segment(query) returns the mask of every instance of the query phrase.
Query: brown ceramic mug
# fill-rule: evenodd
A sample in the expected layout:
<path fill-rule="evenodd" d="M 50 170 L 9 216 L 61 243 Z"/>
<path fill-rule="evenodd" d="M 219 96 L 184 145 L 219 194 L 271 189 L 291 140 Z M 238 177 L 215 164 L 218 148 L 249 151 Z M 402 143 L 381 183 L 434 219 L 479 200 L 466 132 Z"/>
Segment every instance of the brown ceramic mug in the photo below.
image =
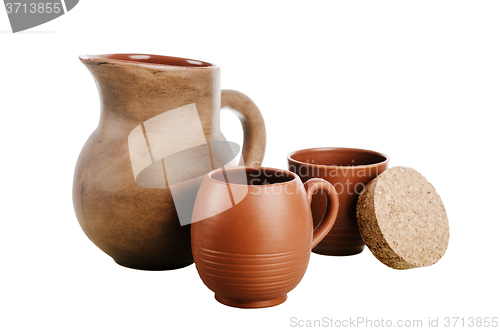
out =
<path fill-rule="evenodd" d="M 332 185 L 322 179 L 311 179 L 303 185 L 299 177 L 290 171 L 261 167 L 234 167 L 214 170 L 205 176 L 196 199 L 191 230 L 193 257 L 199 274 L 204 283 L 214 292 L 217 300 L 226 305 L 243 308 L 259 308 L 277 305 L 285 301 L 288 293 L 300 282 L 307 268 L 311 250 L 331 229 L 335 221 L 339 206 L 337 193 Z M 314 230 L 310 205 L 313 193 L 319 190 L 326 192 L 327 206 L 324 218 Z"/>
<path fill-rule="evenodd" d="M 313 148 L 296 151 L 288 155 L 289 170 L 298 174 L 304 183 L 312 178 L 323 178 L 334 186 L 338 193 L 340 205 L 337 221 L 332 229 L 318 245 L 314 248 L 313 252 L 325 255 L 341 256 L 358 254 L 363 250 L 365 245 L 360 235 L 356 219 L 356 205 L 358 197 L 365 186 L 387 168 L 389 159 L 386 155 L 368 150 L 348 148 Z M 315 223 L 322 218 L 325 211 L 325 195 L 319 191 L 312 199 L 313 218 Z"/>

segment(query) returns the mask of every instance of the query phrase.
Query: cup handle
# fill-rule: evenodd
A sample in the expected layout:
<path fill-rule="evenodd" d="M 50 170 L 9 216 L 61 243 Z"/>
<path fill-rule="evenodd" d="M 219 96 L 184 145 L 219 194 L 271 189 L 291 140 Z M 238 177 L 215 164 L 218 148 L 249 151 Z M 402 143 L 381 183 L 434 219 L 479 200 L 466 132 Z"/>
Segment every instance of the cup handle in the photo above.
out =
<path fill-rule="evenodd" d="M 265 124 L 261 113 L 256 105 L 249 97 L 242 93 L 234 90 L 226 90 L 221 90 L 221 108 L 229 107 L 232 112 L 234 112 L 241 122 L 244 134 L 242 153 L 239 165 L 243 165 L 260 166 L 264 156 L 266 141 L 266 137 Z"/>
<path fill-rule="evenodd" d="M 313 231 L 312 245 L 311 249 L 315 247 L 329 232 L 332 228 L 336 220 L 339 208 L 339 200 L 337 192 L 333 185 L 325 180 L 318 178 L 313 178 L 304 183 L 307 194 L 309 204 L 311 204 L 314 192 L 319 190 L 323 190 L 327 198 L 327 205 L 325 215 L 321 221 Z"/>

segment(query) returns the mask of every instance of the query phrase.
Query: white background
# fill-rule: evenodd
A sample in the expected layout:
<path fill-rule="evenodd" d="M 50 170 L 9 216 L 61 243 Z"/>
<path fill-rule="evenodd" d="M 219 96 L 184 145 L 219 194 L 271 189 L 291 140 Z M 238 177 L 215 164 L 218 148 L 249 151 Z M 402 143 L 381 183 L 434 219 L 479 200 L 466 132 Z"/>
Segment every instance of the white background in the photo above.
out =
<path fill-rule="evenodd" d="M 181 329 L 256 330 L 290 329 L 292 316 L 302 320 L 328 318 L 339 320 L 361 317 L 377 320 L 422 319 L 426 327 L 429 318 L 462 317 L 500 317 L 498 255 L 499 218 L 498 129 L 500 102 L 500 7 L 499 1 L 154 1 L 82 0 L 71 12 L 51 22 L 19 34 L 12 34 L 4 8 L 0 8 L 1 207 L 0 212 L 0 330 L 177 330 Z M 282 306 L 249 311 L 220 305 L 199 278 L 194 265 L 176 271 L 150 272 L 121 268 L 87 239 L 74 216 L 71 193 L 73 171 L 80 149 L 99 122 L 99 102 L 96 87 L 87 69 L 79 62 L 77 55 L 124 52 L 148 53 L 192 58 L 219 64 L 222 74 L 222 87 L 241 90 L 258 104 L 266 121 L 268 142 L 264 165 L 286 169 L 286 155 L 293 150 L 310 147 L 331 146 L 366 148 L 389 154 L 392 166 L 401 165 L 417 169 L 435 186 L 447 209 L 451 232 L 447 254 L 434 266 L 404 271 L 393 270 L 380 263 L 368 250 L 353 257 L 330 257 L 313 254 L 306 275 Z M 241 142 L 239 121 L 229 112 L 224 112 L 222 129 L 228 139 Z"/>

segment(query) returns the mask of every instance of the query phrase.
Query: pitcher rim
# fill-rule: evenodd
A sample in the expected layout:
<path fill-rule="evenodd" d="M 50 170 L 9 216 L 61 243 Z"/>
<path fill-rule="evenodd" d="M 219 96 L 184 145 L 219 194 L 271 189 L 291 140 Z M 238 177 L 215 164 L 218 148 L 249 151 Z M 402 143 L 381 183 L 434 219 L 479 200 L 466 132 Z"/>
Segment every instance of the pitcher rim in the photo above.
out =
<path fill-rule="evenodd" d="M 171 56 L 140 53 L 110 53 L 108 54 L 100 54 L 96 55 L 84 54 L 78 56 L 81 61 L 85 63 L 94 62 L 102 62 L 95 64 L 118 63 L 128 63 L 138 65 L 165 67 L 184 69 L 211 69 L 219 67 L 215 64 L 204 61 L 187 58 Z"/>

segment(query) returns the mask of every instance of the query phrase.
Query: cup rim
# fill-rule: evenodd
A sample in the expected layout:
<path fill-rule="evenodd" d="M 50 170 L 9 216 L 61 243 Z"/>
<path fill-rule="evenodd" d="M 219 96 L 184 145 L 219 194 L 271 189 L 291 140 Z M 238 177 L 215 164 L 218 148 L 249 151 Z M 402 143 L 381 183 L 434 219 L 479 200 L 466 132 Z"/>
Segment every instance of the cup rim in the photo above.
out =
<path fill-rule="evenodd" d="M 290 153 L 287 156 L 288 161 L 307 166 L 312 167 L 334 169 L 340 169 L 347 168 L 352 169 L 352 168 L 356 169 L 376 167 L 380 166 L 389 162 L 389 157 L 385 154 L 371 150 L 365 149 L 354 148 L 344 147 L 316 147 L 314 148 L 309 148 L 297 150 Z M 351 165 L 347 166 L 343 165 L 326 165 L 303 162 L 293 158 L 293 156 L 300 152 L 314 152 L 317 151 L 348 151 L 365 153 L 374 154 L 381 156 L 385 158 L 385 160 L 381 162 L 367 164 L 361 165 Z"/>
<path fill-rule="evenodd" d="M 283 185 L 288 185 L 295 182 L 300 180 L 299 176 L 291 171 L 272 167 L 260 166 L 246 166 L 241 166 L 223 167 L 227 171 L 234 172 L 240 170 L 245 169 L 245 171 L 249 169 L 256 169 L 261 171 L 265 171 L 282 172 L 294 178 L 283 182 L 268 184 L 261 185 L 243 184 L 221 181 L 212 177 L 216 172 L 222 172 L 222 168 L 218 168 L 211 171 L 204 177 L 208 178 L 212 182 L 222 185 L 227 186 L 225 185 L 248 187 L 265 187 Z"/>

